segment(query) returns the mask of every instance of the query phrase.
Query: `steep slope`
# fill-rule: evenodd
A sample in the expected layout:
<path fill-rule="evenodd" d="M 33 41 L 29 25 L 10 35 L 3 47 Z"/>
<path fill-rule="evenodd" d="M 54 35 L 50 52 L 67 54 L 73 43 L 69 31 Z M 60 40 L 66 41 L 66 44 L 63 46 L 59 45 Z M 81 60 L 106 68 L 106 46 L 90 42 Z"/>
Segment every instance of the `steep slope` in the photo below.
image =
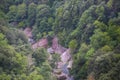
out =
<path fill-rule="evenodd" d="M 9 45 L 12 45 L 15 49 L 15 51 L 19 52 L 23 55 L 30 53 L 30 49 L 28 46 L 28 42 L 21 32 L 15 30 L 17 29 L 15 28 L 25 30 L 28 26 L 32 30 L 28 30 L 28 34 L 29 40 L 34 46 L 35 51 L 31 51 L 34 55 L 33 56 L 35 60 L 35 67 L 37 67 L 33 69 L 33 73 L 28 73 L 29 75 L 29 80 L 30 78 L 30 74 L 35 76 L 36 75 L 37 75 L 39 79 L 41 77 L 38 75 L 42 75 L 45 80 L 52 79 L 50 76 L 51 72 L 52 72 L 51 67 L 54 67 L 55 60 L 58 61 L 59 67 L 62 65 L 57 58 L 58 58 L 58 55 L 54 54 L 54 60 L 50 62 L 51 64 L 50 66 L 49 63 L 49 59 L 48 61 L 47 51 L 51 53 L 58 53 L 63 56 L 63 55 L 67 57 L 61 59 L 66 62 L 68 60 L 66 60 L 69 55 L 67 54 L 67 50 L 71 49 L 70 50 L 71 59 L 74 59 L 69 63 L 73 62 L 72 70 L 71 68 L 70 71 L 70 75 L 73 75 L 74 79 L 77 80 L 87 80 L 85 79 L 92 80 L 120 80 L 120 70 L 119 66 L 120 60 L 120 9 L 120 0 L 13 0 L 1 0 L 0 7 L 0 28 L 5 26 L 7 27 L 5 28 L 0 29 L 0 32 L 5 35 Z M 49 46 L 48 50 L 36 48 L 41 46 L 48 48 Z M 64 72 L 67 73 L 66 69 L 65 68 Z M 44 78 L 47 74 L 48 78 Z M 12 31 L 10 30 L 8 29 L 12 29 Z M 4 41 L 3 39 L 0 41 Z M 33 43 L 38 42 L 35 44 Z M 2 50 L 4 51 L 3 47 Z M 65 67 L 66 68 L 66 65 L 64 65 Z M 36 73 L 39 72 L 41 73 Z"/>

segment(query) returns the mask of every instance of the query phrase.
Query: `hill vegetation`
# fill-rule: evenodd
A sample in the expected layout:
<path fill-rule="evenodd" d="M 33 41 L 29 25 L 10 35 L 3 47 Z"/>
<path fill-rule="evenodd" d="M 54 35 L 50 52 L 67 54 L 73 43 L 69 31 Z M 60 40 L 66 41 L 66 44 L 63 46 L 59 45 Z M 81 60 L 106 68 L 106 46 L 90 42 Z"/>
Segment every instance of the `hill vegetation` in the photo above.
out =
<path fill-rule="evenodd" d="M 35 42 L 42 38 L 47 38 L 49 42 L 49 46 L 51 46 L 51 38 L 57 36 L 59 40 L 59 42 L 62 46 L 72 49 L 71 53 L 73 61 L 73 66 L 71 70 L 70 69 L 70 73 L 74 78 L 76 80 L 120 80 L 120 23 L 120 0 L 1 0 L 0 3 L 0 80 L 57 80 L 55 76 L 52 75 L 52 66 L 48 59 L 48 54 L 45 48 L 39 48 L 36 50 L 31 49 L 31 45 L 28 41 L 26 36 L 23 34 L 23 30 L 27 27 L 31 28 L 33 36 L 32 38 Z M 33 64 L 29 65 L 28 60 L 28 55 L 31 55 L 33 60 Z"/>

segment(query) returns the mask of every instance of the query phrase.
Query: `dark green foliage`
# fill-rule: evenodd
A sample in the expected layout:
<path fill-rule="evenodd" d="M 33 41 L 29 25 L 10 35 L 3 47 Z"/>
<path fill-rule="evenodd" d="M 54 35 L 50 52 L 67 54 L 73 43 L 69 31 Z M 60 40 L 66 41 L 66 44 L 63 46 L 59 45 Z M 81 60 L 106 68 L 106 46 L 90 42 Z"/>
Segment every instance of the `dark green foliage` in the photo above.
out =
<path fill-rule="evenodd" d="M 54 76 L 51 74 L 52 70 L 52 67 L 51 67 L 49 62 L 48 61 L 49 55 L 44 48 L 40 48 L 36 50 L 35 50 L 32 55 L 32 56 L 35 60 L 36 64 L 35 62 L 36 68 L 38 70 L 39 74 L 41 74 L 44 78 L 44 80 L 56 80 Z M 54 60 L 56 60 L 59 58 L 55 57 L 58 58 Z M 52 64 L 52 66 L 53 66 L 53 65 Z"/>
<path fill-rule="evenodd" d="M 52 24 L 53 20 L 53 19 L 51 15 L 51 10 L 49 6 L 44 4 L 40 5 L 38 5 L 36 9 L 36 22 L 34 27 L 33 28 L 33 35 L 36 39 L 39 38 L 40 38 L 46 35 L 43 35 L 47 33 L 48 35 L 48 32 L 52 30 L 52 26 L 53 22 Z M 37 37 L 36 35 L 40 33 L 41 35 L 41 37 Z"/>
<path fill-rule="evenodd" d="M 38 49 L 35 51 L 34 52 L 32 56 L 33 56 L 34 59 L 35 57 L 36 65 L 42 65 L 42 63 L 46 61 L 48 58 L 48 54 L 45 49 L 41 49 L 43 48 L 39 49 Z M 42 56 L 42 57 L 41 58 L 41 56 Z"/>
<path fill-rule="evenodd" d="M 104 46 L 104 45 L 108 45 L 110 43 L 107 43 L 111 41 L 111 39 L 107 32 L 102 32 L 98 29 L 99 30 L 95 30 L 95 34 L 90 38 L 91 40 L 91 45 L 96 49 L 97 49 Z"/>
<path fill-rule="evenodd" d="M 55 54 L 50 55 L 52 56 L 52 61 L 51 59 L 50 64 L 52 68 L 56 68 L 57 67 L 55 63 L 56 63 L 60 61 L 60 55 L 55 53 Z"/>
<path fill-rule="evenodd" d="M 36 20 L 36 4 L 32 3 L 28 6 L 28 26 L 30 26 L 30 27 L 34 25 Z"/>
<path fill-rule="evenodd" d="M 90 73 L 91 71 L 95 73 L 94 77 L 95 75 L 95 79 L 101 80 L 105 79 L 109 80 L 107 79 L 112 80 L 117 80 L 115 79 L 119 80 L 120 79 L 119 75 L 120 76 L 119 72 L 120 68 L 118 68 L 118 67 L 120 60 L 120 55 L 112 52 L 110 53 L 105 53 L 101 51 L 97 52 L 96 53 L 94 56 L 94 59 L 91 59 L 90 63 L 93 63 L 93 65 L 89 64 L 89 69 Z"/>
<path fill-rule="evenodd" d="M 44 71 L 42 71 L 38 73 L 39 70 L 38 70 L 36 65 L 35 64 L 31 65 L 28 65 L 31 63 L 28 63 L 29 61 L 28 57 L 30 56 L 27 56 L 33 54 L 33 49 L 32 51 L 28 43 L 26 42 L 24 42 L 24 35 L 19 32 L 19 30 L 15 29 L 12 30 L 9 28 L 1 26 L 0 29 L 0 80 L 16 80 L 14 79 L 21 80 L 34 80 L 32 79 L 39 80 L 44 80 L 45 77 L 45 80 L 50 79 L 48 80 L 53 80 L 56 78 L 52 77 L 51 73 L 51 69 L 50 65 L 46 61 L 48 59 L 46 51 L 43 49 L 40 50 L 42 54 L 37 59 L 37 60 L 41 60 L 42 62 L 40 68 L 40 69 Z M 46 62 L 45 64 L 47 64 L 45 67 L 44 63 L 44 62 Z M 42 73 L 45 72 L 45 71 L 47 70 L 47 72 L 46 73 Z M 12 40 L 16 39 L 15 42 Z M 40 65 L 39 63 L 36 64 Z M 45 76 L 47 75 L 48 77 Z M 9 32 L 9 36 L 8 34 Z M 8 43 L 9 41 L 9 45 Z M 31 57 L 30 59 L 32 59 Z M 42 67 L 43 65 L 43 69 Z"/>
<path fill-rule="evenodd" d="M 75 80 L 78 80 L 79 78 L 84 79 L 87 75 L 87 68 L 88 64 L 86 64 L 87 59 L 86 58 L 86 53 L 87 53 L 89 49 L 89 45 L 88 47 L 85 43 L 83 43 L 80 48 L 78 53 L 76 55 L 75 53 L 74 60 L 74 64 L 76 65 L 73 65 L 73 69 L 71 73 L 75 73 L 77 74 L 73 74 L 75 78 Z M 80 75 L 75 75 L 78 74 Z"/>
<path fill-rule="evenodd" d="M 2 71 L 1 73 L 4 72 L 8 74 L 12 72 L 15 74 L 19 74 L 23 73 L 26 66 L 27 66 L 25 61 L 26 59 L 26 57 L 21 55 L 22 54 L 17 53 L 12 46 L 9 45 L 5 39 L 3 34 L 1 32 L 0 35 L 0 65 L 1 63 L 0 67 Z M 24 60 L 24 64 L 23 62 Z"/>
<path fill-rule="evenodd" d="M 19 42 L 20 39 L 21 41 L 22 39 L 23 43 L 26 43 L 24 44 L 28 43 L 26 36 L 24 35 L 22 31 L 18 30 L 13 28 L 14 29 L 8 29 L 8 28 L 4 26 L 0 26 L 0 30 L 5 36 L 6 34 L 6 37 L 8 41 L 9 44 L 16 44 L 16 46 Z"/>
<path fill-rule="evenodd" d="M 9 12 L 7 13 L 9 21 L 11 22 L 16 21 L 17 10 L 17 6 L 15 5 L 13 5 L 9 7 Z"/>

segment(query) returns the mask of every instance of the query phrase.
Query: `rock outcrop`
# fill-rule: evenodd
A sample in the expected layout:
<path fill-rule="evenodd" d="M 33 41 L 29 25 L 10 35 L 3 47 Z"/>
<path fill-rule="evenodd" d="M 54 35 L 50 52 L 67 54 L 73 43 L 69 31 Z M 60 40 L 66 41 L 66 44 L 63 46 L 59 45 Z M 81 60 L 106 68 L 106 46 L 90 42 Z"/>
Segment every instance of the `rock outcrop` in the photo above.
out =
<path fill-rule="evenodd" d="M 52 41 L 52 49 L 53 49 L 55 53 L 61 54 L 65 52 L 66 50 L 67 49 L 63 47 L 59 44 L 58 39 L 57 37 L 54 37 Z"/>
<path fill-rule="evenodd" d="M 25 34 L 27 38 L 32 38 L 32 29 L 28 27 L 24 29 L 24 34 Z"/>
<path fill-rule="evenodd" d="M 55 36 L 52 40 L 52 44 L 48 49 L 48 39 L 47 38 L 43 38 L 31 45 L 32 49 L 36 49 L 40 47 L 42 47 L 46 48 L 48 53 L 50 53 L 51 56 L 51 53 L 61 54 L 60 55 L 61 60 L 58 62 L 57 62 L 56 66 L 58 66 L 56 67 L 58 68 L 53 70 L 54 74 L 58 77 L 58 80 L 62 80 L 64 77 L 64 80 L 71 80 L 71 77 L 69 77 L 69 69 L 73 68 L 72 67 L 72 63 L 73 63 L 70 53 L 71 53 L 71 49 L 68 49 L 60 45 L 57 37 Z M 30 43 L 35 41 L 32 40 L 32 29 L 28 28 L 27 27 L 24 31 L 25 35 L 27 36 L 28 40 Z M 51 61 L 52 57 L 52 56 L 49 57 Z"/>
<path fill-rule="evenodd" d="M 37 42 L 33 44 L 32 43 L 32 48 L 35 49 L 40 48 L 38 47 L 42 47 L 47 48 L 48 42 L 49 41 L 45 38 L 41 39 Z"/>

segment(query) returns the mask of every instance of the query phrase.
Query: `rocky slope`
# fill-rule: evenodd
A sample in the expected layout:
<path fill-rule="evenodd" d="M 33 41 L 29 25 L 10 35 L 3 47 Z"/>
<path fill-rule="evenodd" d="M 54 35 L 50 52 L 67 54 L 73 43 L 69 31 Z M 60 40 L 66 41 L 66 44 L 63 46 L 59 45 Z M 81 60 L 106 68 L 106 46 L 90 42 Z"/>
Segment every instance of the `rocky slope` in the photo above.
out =
<path fill-rule="evenodd" d="M 71 53 L 71 49 L 68 49 L 64 47 L 59 44 L 58 39 L 55 35 L 55 37 L 53 37 L 52 41 L 52 45 L 48 47 L 47 48 L 48 44 L 48 39 L 47 38 L 43 38 L 36 42 L 34 42 L 34 40 L 32 38 L 32 29 L 27 27 L 28 28 L 24 29 L 24 33 L 27 37 L 29 42 L 30 42 L 32 49 L 36 49 L 41 47 L 46 48 L 47 52 L 51 55 L 50 56 L 52 60 L 52 56 L 51 56 L 53 53 L 58 54 L 60 54 L 60 59 L 62 59 L 58 62 L 57 62 L 56 66 L 58 67 L 55 69 L 53 69 L 54 76 L 55 75 L 59 78 L 57 79 L 63 78 L 67 80 L 72 80 L 72 78 L 69 74 L 69 69 L 73 68 L 72 67 L 72 63 L 73 63 L 70 53 Z M 30 64 L 31 61 L 33 64 L 32 60 L 29 59 L 33 59 L 29 56 L 31 55 L 28 56 L 28 61 L 31 66 L 31 62 Z"/>

